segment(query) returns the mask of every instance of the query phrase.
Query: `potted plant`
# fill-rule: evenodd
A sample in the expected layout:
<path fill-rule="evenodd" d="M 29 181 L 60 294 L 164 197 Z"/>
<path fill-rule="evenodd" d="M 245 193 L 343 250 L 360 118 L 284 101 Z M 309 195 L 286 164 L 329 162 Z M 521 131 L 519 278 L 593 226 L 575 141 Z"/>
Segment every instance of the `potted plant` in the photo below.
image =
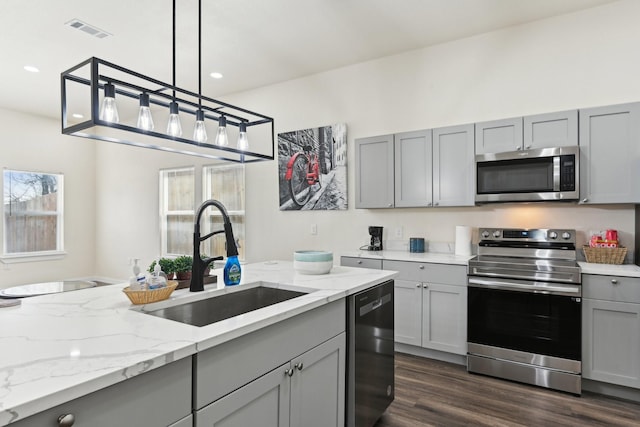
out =
<path fill-rule="evenodd" d="M 175 271 L 175 264 L 173 259 L 167 258 L 159 258 L 159 262 L 161 269 L 166 275 L 169 280 L 173 278 Z M 153 260 L 148 269 L 149 272 L 153 272 L 156 264 L 156 260 Z"/>
<path fill-rule="evenodd" d="M 178 280 L 191 280 L 191 272 L 193 261 L 192 256 L 186 255 L 182 255 L 177 257 L 173 260 L 175 272 Z"/>

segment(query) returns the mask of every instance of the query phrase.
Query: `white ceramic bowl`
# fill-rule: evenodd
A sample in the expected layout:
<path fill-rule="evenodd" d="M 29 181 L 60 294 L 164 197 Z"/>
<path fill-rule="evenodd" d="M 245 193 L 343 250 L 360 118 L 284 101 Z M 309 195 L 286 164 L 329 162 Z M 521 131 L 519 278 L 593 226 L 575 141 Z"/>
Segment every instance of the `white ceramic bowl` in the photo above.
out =
<path fill-rule="evenodd" d="M 326 251 L 303 250 L 303 251 L 294 251 L 294 259 L 293 263 L 295 271 L 302 274 L 307 274 L 316 275 L 329 273 L 333 265 L 333 253 Z"/>

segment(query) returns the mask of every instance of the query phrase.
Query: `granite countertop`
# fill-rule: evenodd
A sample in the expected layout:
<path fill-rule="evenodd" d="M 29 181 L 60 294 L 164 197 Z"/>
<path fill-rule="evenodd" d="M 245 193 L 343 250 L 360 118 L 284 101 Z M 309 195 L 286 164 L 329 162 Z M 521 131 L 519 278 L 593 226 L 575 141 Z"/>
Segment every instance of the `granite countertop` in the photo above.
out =
<path fill-rule="evenodd" d="M 377 259 L 403 261 L 407 261 L 442 264 L 462 265 L 466 266 L 473 255 L 466 256 L 456 255 L 452 253 L 425 252 L 423 253 L 413 253 L 406 251 L 396 251 L 390 250 L 374 251 L 360 250 L 362 251 L 345 252 L 340 254 L 343 256 Z"/>
<path fill-rule="evenodd" d="M 397 272 L 334 266 L 328 275 L 303 275 L 295 273 L 291 261 L 272 261 L 244 265 L 241 287 L 258 281 L 268 282 L 270 286 L 311 289 L 309 294 L 207 326 L 197 327 L 140 313 L 141 306 L 132 306 L 122 290 L 127 284 L 119 284 L 83 290 L 23 299 L 21 305 L 0 309 L 0 427 L 159 367 L 328 303 L 348 296 L 395 277 Z M 222 293 L 232 290 L 219 283 L 206 286 L 204 292 L 193 294 L 186 289 L 174 291 L 169 301 L 199 299 L 213 292 Z"/>

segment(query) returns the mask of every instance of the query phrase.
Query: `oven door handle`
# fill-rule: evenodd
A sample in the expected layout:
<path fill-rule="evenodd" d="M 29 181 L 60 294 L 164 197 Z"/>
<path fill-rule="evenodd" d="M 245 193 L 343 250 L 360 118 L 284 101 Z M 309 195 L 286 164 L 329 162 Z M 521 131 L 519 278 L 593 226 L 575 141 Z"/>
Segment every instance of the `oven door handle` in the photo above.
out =
<path fill-rule="evenodd" d="M 485 279 L 473 277 L 469 277 L 468 282 L 469 286 L 483 288 L 487 288 L 505 290 L 510 290 L 522 292 L 537 293 L 557 295 L 581 296 L 581 285 L 568 285 L 552 284 L 541 282 L 528 282 L 524 283 L 519 281 L 504 279 Z"/>

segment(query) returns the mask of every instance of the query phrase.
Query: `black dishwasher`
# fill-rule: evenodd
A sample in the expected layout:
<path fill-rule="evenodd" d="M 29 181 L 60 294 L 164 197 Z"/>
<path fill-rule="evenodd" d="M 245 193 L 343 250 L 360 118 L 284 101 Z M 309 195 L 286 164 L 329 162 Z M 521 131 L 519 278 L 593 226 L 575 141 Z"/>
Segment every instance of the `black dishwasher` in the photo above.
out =
<path fill-rule="evenodd" d="M 388 281 L 348 297 L 348 314 L 347 391 L 347 427 L 372 427 L 394 399 L 394 290 L 393 281 Z"/>

